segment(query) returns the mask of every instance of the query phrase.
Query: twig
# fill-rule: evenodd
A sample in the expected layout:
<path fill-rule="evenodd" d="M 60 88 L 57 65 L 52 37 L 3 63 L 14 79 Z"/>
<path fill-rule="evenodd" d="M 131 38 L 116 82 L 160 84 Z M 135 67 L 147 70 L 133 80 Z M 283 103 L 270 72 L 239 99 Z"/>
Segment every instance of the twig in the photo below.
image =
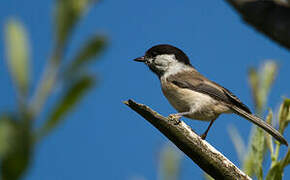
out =
<path fill-rule="evenodd" d="M 201 168 L 209 175 L 216 179 L 251 179 L 224 156 L 208 143 L 200 138 L 191 128 L 182 121 L 178 122 L 176 119 L 168 118 L 162 116 L 148 107 L 142 104 L 137 103 L 132 100 L 124 101 L 124 103 L 144 118 L 154 126 L 161 132 L 169 139 L 182 151 L 190 158 Z"/>

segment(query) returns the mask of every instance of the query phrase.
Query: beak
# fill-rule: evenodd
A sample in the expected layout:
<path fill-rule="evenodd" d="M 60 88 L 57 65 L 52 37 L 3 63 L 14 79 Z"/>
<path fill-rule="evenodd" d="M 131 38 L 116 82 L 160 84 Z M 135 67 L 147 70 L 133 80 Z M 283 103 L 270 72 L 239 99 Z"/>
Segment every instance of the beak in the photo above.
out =
<path fill-rule="evenodd" d="M 142 57 L 139 57 L 135 59 L 134 60 L 134 61 L 141 62 L 145 62 L 146 61 L 145 56 L 140 56 Z"/>

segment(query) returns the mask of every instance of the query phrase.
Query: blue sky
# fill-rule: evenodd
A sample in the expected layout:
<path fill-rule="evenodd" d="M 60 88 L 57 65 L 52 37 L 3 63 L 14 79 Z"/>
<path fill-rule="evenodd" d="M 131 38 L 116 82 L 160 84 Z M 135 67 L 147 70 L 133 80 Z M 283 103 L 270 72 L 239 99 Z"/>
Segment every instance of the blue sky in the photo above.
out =
<path fill-rule="evenodd" d="M 36 147 L 33 163 L 26 176 L 26 180 L 96 179 L 126 179 L 130 180 L 135 177 L 143 177 L 148 180 L 156 179 L 157 175 L 158 150 L 167 142 L 166 138 L 134 112 L 121 103 L 131 97 L 141 103 L 145 103 L 162 114 L 166 115 L 176 112 L 163 97 L 158 80 L 145 66 L 132 61 L 133 58 L 143 55 L 146 50 L 152 46 L 161 43 L 169 43 L 182 49 L 190 58 L 193 65 L 204 75 L 228 88 L 253 110 L 253 103 L 247 79 L 247 71 L 249 67 L 261 65 L 265 59 L 275 59 L 280 66 L 279 73 L 269 97 L 269 107 L 276 109 L 281 102 L 283 96 L 290 97 L 289 73 L 290 61 L 290 56 L 289 52 L 243 23 L 235 11 L 223 1 L 215 0 L 210 2 L 204 1 L 151 0 L 141 1 L 126 0 L 120 1 L 104 0 L 92 8 L 76 27 L 66 54 L 67 58 L 73 56 L 74 52 L 85 39 L 95 33 L 105 34 L 109 39 L 109 46 L 98 62 L 89 68 L 98 73 L 101 80 L 97 88 L 90 92 L 80 105 L 78 109 L 69 115 L 64 123 Z M 32 67 L 33 86 L 37 83 L 47 59 L 52 49 L 53 15 L 53 1 L 45 0 L 40 1 L 34 0 L 23 1 L 11 0 L 3 0 L 0 7 L 0 60 L 0 78 L 2 85 L 0 96 L 1 100 L 0 107 L 1 111 L 13 111 L 15 104 L 15 95 L 11 79 L 8 74 L 4 59 L 3 34 L 3 27 L 8 17 L 17 17 L 26 26 L 31 42 L 33 69 Z M 246 142 L 252 125 L 247 121 L 235 115 L 223 115 L 216 121 L 207 138 L 209 142 L 236 164 L 239 165 L 237 156 L 228 134 L 227 129 L 229 125 L 235 125 Z M 192 179 L 193 176 L 202 178 L 202 171 L 185 156 L 182 165 L 182 174 L 181 179 Z M 207 127 L 206 123 L 184 119 L 195 131 L 201 133 Z M 290 177 L 289 166 L 285 172 L 285 178 Z M 290 135 L 286 129 L 286 138 L 290 139 Z"/>

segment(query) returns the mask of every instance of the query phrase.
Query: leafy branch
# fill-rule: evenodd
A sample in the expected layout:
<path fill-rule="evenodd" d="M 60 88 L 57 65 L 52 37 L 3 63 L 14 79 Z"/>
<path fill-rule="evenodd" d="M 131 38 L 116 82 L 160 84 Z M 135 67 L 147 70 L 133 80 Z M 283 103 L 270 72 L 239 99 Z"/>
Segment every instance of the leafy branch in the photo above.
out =
<path fill-rule="evenodd" d="M 76 52 L 73 58 L 69 60 L 67 64 L 63 62 L 65 53 L 65 49 L 69 46 L 68 42 L 75 27 L 91 6 L 98 1 L 93 0 L 56 0 L 54 19 L 56 23 L 55 30 L 54 47 L 51 55 L 49 58 L 41 79 L 38 84 L 35 92 L 31 92 L 31 69 L 30 52 L 31 48 L 29 42 L 28 34 L 21 22 L 13 18 L 9 19 L 5 26 L 6 61 L 17 93 L 18 106 L 14 112 L 2 112 L 0 115 L 0 150 L 1 164 L 0 168 L 1 180 L 16 180 L 21 178 L 29 166 L 33 155 L 35 143 L 39 142 L 45 136 L 51 133 L 77 105 L 89 90 L 93 88 L 96 82 L 94 73 L 90 73 L 87 67 L 91 61 L 96 60 L 104 49 L 106 45 L 106 38 L 102 35 L 97 34 L 90 36 Z M 52 95 L 57 97 L 53 107 L 49 110 L 45 121 L 41 127 L 37 128 L 33 126 L 46 107 L 45 105 Z M 58 93 L 53 92 L 57 86 L 62 88 Z"/>
<path fill-rule="evenodd" d="M 265 179 L 269 180 L 274 179 L 282 179 L 283 174 L 283 170 L 289 163 L 290 154 L 289 149 L 285 156 L 279 161 L 280 147 L 280 143 L 276 141 L 273 144 L 273 140 L 271 136 L 263 131 L 259 127 L 253 126 L 252 132 L 250 137 L 250 141 L 248 145 L 247 151 L 244 150 L 242 157 L 239 155 L 244 170 L 247 174 L 251 176 L 256 176 L 260 180 L 264 179 L 264 174 L 266 174 Z M 274 82 L 277 72 L 277 64 L 273 61 L 266 61 L 263 66 L 259 69 L 254 68 L 250 68 L 249 75 L 249 80 L 251 85 L 253 97 L 255 103 L 256 111 L 260 116 L 264 113 L 267 102 L 268 97 L 271 87 Z M 290 99 L 285 98 L 283 102 L 280 107 L 278 116 L 279 132 L 283 134 L 290 120 Z M 236 130 L 233 134 L 233 128 L 231 128 L 230 133 L 232 140 L 235 144 L 236 150 L 240 155 L 240 149 L 245 149 L 243 140 L 239 138 L 239 134 Z M 268 172 L 263 169 L 262 165 L 268 151 L 270 152 L 271 160 L 271 166 Z M 265 120 L 270 124 L 275 125 L 273 118 L 273 113 L 271 108 Z M 241 143 L 237 144 L 235 143 L 240 140 Z"/>

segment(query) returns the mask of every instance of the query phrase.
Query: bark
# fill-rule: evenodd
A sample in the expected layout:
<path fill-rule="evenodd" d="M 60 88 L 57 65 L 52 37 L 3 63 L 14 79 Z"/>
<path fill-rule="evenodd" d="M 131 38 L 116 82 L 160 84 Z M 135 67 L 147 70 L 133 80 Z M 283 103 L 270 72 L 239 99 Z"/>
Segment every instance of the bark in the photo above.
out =
<path fill-rule="evenodd" d="M 203 140 L 187 125 L 182 121 L 172 118 L 167 118 L 162 116 L 148 107 L 142 104 L 137 103 L 132 100 L 129 100 L 124 103 L 140 115 L 155 127 L 162 133 L 170 140 L 193 161 L 202 169 L 208 174 L 212 177 L 216 179 L 252 179 L 244 173 L 238 168 L 230 161 L 218 151 L 207 142 Z"/>

